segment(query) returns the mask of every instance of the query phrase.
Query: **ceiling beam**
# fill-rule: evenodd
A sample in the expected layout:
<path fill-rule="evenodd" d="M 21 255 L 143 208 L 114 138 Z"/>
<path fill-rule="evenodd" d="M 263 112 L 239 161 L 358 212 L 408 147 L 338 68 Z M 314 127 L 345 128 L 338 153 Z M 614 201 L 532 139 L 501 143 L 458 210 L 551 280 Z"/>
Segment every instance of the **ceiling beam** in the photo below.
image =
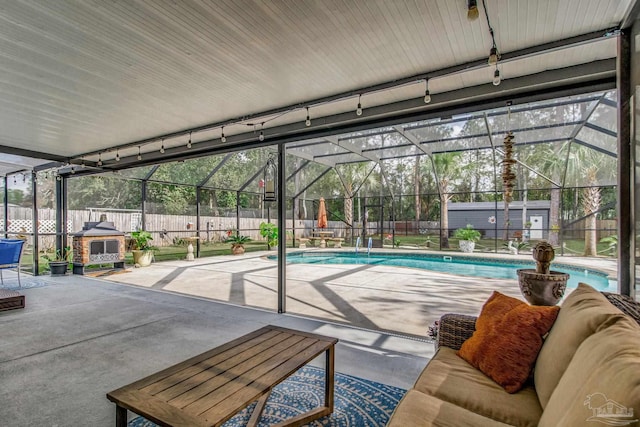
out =
<path fill-rule="evenodd" d="M 55 162 L 66 162 L 69 160 L 68 157 L 53 154 L 44 152 L 36 151 L 8 146 L 4 145 L 0 145 L 0 153 L 9 154 L 37 159 L 48 160 Z"/>
<path fill-rule="evenodd" d="M 620 27 L 623 30 L 631 26 L 640 16 L 640 0 L 633 0 L 628 8 L 622 21 Z"/>

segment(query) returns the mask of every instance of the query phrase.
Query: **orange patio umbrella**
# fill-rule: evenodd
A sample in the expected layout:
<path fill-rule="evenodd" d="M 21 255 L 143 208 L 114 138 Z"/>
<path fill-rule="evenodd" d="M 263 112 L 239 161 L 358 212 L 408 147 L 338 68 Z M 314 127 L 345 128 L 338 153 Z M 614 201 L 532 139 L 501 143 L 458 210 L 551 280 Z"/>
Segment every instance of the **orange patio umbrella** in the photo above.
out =
<path fill-rule="evenodd" d="M 318 214 L 318 228 L 322 229 L 326 228 L 328 224 L 327 220 L 327 216 L 324 197 L 323 199 L 322 196 L 319 201 Z"/>

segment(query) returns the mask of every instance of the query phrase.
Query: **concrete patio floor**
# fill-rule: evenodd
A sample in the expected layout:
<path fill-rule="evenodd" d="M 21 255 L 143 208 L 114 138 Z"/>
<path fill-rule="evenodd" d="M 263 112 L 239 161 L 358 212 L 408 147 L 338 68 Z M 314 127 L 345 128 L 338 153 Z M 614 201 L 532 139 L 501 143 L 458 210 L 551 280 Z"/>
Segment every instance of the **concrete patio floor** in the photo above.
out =
<path fill-rule="evenodd" d="M 518 298 L 522 297 L 516 280 L 471 277 L 410 268 L 375 265 L 323 264 L 289 264 L 286 271 L 287 313 L 300 315 L 362 328 L 420 337 L 424 337 L 429 326 L 443 314 L 450 312 L 477 315 L 483 304 L 494 290 Z M 249 252 L 241 256 L 222 256 L 202 258 L 191 261 L 173 261 L 159 262 L 144 268 L 130 268 L 128 272 L 104 277 L 110 281 L 206 298 L 239 305 L 277 311 L 277 261 L 266 258 L 276 252 Z M 615 276 L 616 260 L 600 258 L 557 257 L 554 262 L 580 265 L 601 270 Z M 475 253 L 471 255 L 479 257 L 514 259 L 512 255 Z M 524 260 L 531 260 L 531 254 L 518 256 Z"/>
<path fill-rule="evenodd" d="M 0 426 L 110 426 L 115 424 L 115 406 L 106 399 L 105 393 L 183 360 L 201 353 L 268 324 L 272 324 L 340 338 L 336 351 L 336 371 L 404 388 L 411 386 L 433 353 L 433 343 L 284 314 L 138 287 L 107 282 L 100 279 L 77 276 L 54 278 L 44 276 L 35 278 L 23 277 L 24 282 L 36 281 L 39 286 L 20 290 L 26 297 L 26 309 L 0 312 L 0 402 Z M 150 275 L 156 270 L 166 268 L 159 264 L 144 273 Z M 11 273 L 4 273 L 6 282 Z"/>
<path fill-rule="evenodd" d="M 110 281 L 83 276 L 47 277 L 22 277 L 26 281 L 36 282 L 39 286 L 20 290 L 27 300 L 26 309 L 0 312 L 0 402 L 0 424 L 4 426 L 106 426 L 115 424 L 115 406 L 104 397 L 107 392 L 266 325 L 273 324 L 340 338 L 336 351 L 336 371 L 404 388 L 411 386 L 433 353 L 433 343 L 400 335 L 409 333 L 423 338 L 429 323 L 444 312 L 477 313 L 494 288 L 518 297 L 517 285 L 507 280 L 469 278 L 406 268 L 360 265 L 291 265 L 287 267 L 288 314 L 276 314 L 276 267 L 274 261 L 264 258 L 265 252 L 240 257 L 232 256 L 158 263 L 150 267 L 108 277 Z M 615 263 L 608 260 L 583 260 L 571 258 L 571 262 L 615 272 Z M 4 280 L 12 280 L 8 271 Z"/>

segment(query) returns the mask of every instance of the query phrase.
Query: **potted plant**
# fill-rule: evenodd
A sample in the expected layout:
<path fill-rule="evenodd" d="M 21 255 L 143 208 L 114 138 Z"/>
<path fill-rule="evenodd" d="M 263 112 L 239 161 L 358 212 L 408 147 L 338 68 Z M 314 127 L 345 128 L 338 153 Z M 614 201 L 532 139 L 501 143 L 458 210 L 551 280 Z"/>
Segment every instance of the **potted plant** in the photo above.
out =
<path fill-rule="evenodd" d="M 57 276 L 66 275 L 71 258 L 72 252 L 70 246 L 66 246 L 61 250 L 57 250 L 53 256 L 45 255 L 42 257 L 47 260 L 52 276 Z"/>
<path fill-rule="evenodd" d="M 136 266 L 145 267 L 151 264 L 153 257 L 155 248 L 149 243 L 153 239 L 150 232 L 143 230 L 131 232 L 131 238 L 133 242 L 133 250 L 132 248 L 133 261 Z"/>
<path fill-rule="evenodd" d="M 278 229 L 276 225 L 271 223 L 265 222 L 260 223 L 260 235 L 267 240 L 267 246 L 268 250 L 278 245 Z"/>
<path fill-rule="evenodd" d="M 244 254 L 245 251 L 244 244 L 252 240 L 247 236 L 240 235 L 238 231 L 236 233 L 228 237 L 227 242 L 231 243 L 232 247 L 231 247 L 233 255 L 239 255 Z"/>
<path fill-rule="evenodd" d="M 474 229 L 473 225 L 467 224 L 466 228 L 460 228 L 455 230 L 454 235 L 455 238 L 459 239 L 459 246 L 462 251 L 466 253 L 470 253 L 474 251 L 475 247 L 475 243 L 480 240 L 481 234 L 479 231 Z"/>

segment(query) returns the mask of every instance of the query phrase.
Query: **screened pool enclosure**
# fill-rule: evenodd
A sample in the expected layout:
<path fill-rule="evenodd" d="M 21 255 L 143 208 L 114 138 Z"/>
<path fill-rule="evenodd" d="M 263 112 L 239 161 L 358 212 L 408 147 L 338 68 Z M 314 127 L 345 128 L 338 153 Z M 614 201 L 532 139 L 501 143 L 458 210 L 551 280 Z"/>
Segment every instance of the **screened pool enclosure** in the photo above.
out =
<path fill-rule="evenodd" d="M 286 217 L 286 246 L 297 247 L 318 232 L 317 215 L 320 197 L 326 201 L 328 221 L 326 231 L 343 240 L 343 248 L 353 248 L 358 239 L 379 247 L 451 251 L 459 250 L 455 230 L 470 225 L 482 234 L 475 251 L 509 253 L 508 245 L 526 251 L 535 240 L 548 239 L 562 255 L 615 256 L 616 232 L 617 108 L 616 91 L 605 91 L 479 111 L 283 143 L 284 159 L 285 212 L 278 212 L 278 202 L 263 202 L 264 168 L 269 159 L 278 161 L 279 145 L 263 145 L 241 151 L 232 151 L 199 157 L 111 172 L 97 171 L 77 165 L 42 171 L 35 174 L 16 174 L 5 177 L 4 229 L 8 236 L 27 239 L 26 265 L 37 272 L 46 269 L 46 262 L 34 254 L 45 255 L 69 243 L 69 235 L 80 230 L 85 221 L 95 221 L 103 214 L 126 234 L 141 229 L 152 232 L 158 260 L 186 257 L 186 238 L 195 238 L 196 257 L 230 253 L 226 238 L 236 233 L 252 238 L 248 250 L 267 250 L 266 240 L 259 234 L 261 222 L 276 223 L 280 213 Z M 505 147 L 505 138 L 510 131 L 513 137 L 513 148 Z M 167 146 L 184 142 L 166 140 Z M 505 189 L 510 193 L 505 204 Z"/>

